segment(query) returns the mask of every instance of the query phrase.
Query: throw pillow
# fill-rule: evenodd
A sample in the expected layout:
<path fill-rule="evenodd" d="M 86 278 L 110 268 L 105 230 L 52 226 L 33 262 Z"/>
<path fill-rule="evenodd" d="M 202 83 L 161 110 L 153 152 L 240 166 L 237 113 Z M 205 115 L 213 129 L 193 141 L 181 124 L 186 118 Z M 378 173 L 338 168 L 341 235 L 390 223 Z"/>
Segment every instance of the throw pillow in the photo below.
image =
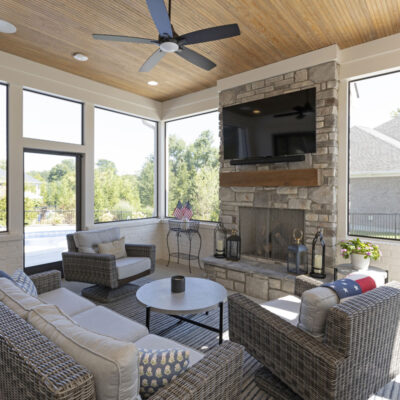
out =
<path fill-rule="evenodd" d="M 189 364 L 189 351 L 182 349 L 172 349 L 160 350 L 140 349 L 139 347 L 139 365 L 140 387 L 140 394 L 143 399 L 146 399 L 153 395 L 156 391 L 166 385 L 187 369 Z"/>
<path fill-rule="evenodd" d="M 1 270 L 0 271 L 0 278 L 6 278 L 12 281 L 13 283 L 14 281 L 10 275 L 9 275 L 5 272 Z"/>
<path fill-rule="evenodd" d="M 18 269 L 13 273 L 12 278 L 16 285 L 22 289 L 23 291 L 29 295 L 36 297 L 38 296 L 37 290 L 33 282 L 29 277 L 29 276 L 24 273 L 22 269 Z"/>
<path fill-rule="evenodd" d="M 125 247 L 125 238 L 123 237 L 119 239 L 111 242 L 102 243 L 98 244 L 99 253 L 102 254 L 109 254 L 114 255 L 116 259 L 127 257 L 127 255 Z"/>

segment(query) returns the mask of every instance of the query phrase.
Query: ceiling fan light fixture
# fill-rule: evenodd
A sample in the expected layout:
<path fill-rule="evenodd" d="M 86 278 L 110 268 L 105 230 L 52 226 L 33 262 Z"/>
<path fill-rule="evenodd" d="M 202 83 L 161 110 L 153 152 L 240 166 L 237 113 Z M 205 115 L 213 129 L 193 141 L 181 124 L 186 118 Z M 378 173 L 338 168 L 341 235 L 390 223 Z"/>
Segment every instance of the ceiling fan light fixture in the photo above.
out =
<path fill-rule="evenodd" d="M 74 59 L 81 62 L 84 62 L 88 60 L 88 56 L 85 55 L 81 53 L 74 53 L 73 56 Z"/>
<path fill-rule="evenodd" d="M 168 53 L 172 53 L 177 51 L 178 49 L 179 51 L 179 46 L 176 42 L 172 41 L 165 41 L 167 42 L 162 42 L 160 45 L 160 49 L 165 52 Z"/>
<path fill-rule="evenodd" d="M 12 34 L 16 33 L 17 29 L 16 26 L 7 21 L 3 20 L 0 19 L 0 33 L 11 34 Z"/>
<path fill-rule="evenodd" d="M 158 82 L 153 80 L 149 81 L 146 83 L 151 86 L 157 86 L 158 84 Z"/>

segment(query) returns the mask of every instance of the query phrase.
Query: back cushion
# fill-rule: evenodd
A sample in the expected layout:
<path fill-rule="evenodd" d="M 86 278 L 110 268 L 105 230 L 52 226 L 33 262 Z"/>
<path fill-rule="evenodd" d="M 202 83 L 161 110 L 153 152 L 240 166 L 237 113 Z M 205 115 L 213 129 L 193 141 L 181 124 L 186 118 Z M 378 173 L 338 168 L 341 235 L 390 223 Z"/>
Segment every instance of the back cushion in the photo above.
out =
<path fill-rule="evenodd" d="M 96 389 L 96 399 L 101 400 L 130 400 L 137 399 L 139 390 L 138 357 L 138 351 L 133 343 L 124 342 L 89 331 L 77 324 L 54 305 L 42 305 L 31 310 L 28 316 L 28 321 L 38 330 L 57 345 L 66 353 L 73 357 L 77 362 L 92 372 L 94 376 Z"/>
<path fill-rule="evenodd" d="M 302 296 L 298 327 L 317 338 L 322 338 L 325 333 L 325 326 L 328 310 L 333 306 L 339 303 L 339 299 L 335 292 L 329 288 L 325 287 L 316 287 L 304 292 Z"/>
<path fill-rule="evenodd" d="M 0 300 L 13 311 L 18 315 L 26 320 L 29 312 L 33 307 L 43 304 L 38 298 L 27 294 L 19 287 L 13 282 L 6 278 L 0 278 Z"/>
<path fill-rule="evenodd" d="M 79 252 L 91 253 L 98 252 L 98 244 L 100 243 L 111 242 L 120 239 L 120 228 L 109 228 L 109 229 L 86 231 L 79 231 L 74 234 L 74 238 L 75 244 Z"/>

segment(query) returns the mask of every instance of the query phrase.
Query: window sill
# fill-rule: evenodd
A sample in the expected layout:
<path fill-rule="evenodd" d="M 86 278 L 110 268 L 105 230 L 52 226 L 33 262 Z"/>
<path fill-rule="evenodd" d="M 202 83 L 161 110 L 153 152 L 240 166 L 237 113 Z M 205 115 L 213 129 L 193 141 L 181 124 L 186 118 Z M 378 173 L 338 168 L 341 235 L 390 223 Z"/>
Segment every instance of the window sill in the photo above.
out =
<path fill-rule="evenodd" d="M 151 217 L 153 218 L 149 218 L 134 220 L 121 221 L 109 222 L 103 222 L 97 223 L 87 227 L 88 230 L 93 230 L 110 228 L 115 227 L 124 228 L 137 227 L 141 226 L 157 224 L 160 222 L 160 218 L 156 217 Z"/>

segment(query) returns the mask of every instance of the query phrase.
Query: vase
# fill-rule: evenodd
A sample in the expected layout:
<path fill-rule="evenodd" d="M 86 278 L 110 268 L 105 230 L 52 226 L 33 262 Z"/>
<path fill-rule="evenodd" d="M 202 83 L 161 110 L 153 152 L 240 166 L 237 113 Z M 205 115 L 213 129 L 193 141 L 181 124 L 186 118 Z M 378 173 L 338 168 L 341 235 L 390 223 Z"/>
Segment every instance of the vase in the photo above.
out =
<path fill-rule="evenodd" d="M 367 270 L 369 266 L 370 262 L 370 258 L 364 258 L 364 255 L 360 254 L 353 254 L 355 253 L 351 254 L 351 263 L 354 268 L 354 269 L 361 270 Z"/>

